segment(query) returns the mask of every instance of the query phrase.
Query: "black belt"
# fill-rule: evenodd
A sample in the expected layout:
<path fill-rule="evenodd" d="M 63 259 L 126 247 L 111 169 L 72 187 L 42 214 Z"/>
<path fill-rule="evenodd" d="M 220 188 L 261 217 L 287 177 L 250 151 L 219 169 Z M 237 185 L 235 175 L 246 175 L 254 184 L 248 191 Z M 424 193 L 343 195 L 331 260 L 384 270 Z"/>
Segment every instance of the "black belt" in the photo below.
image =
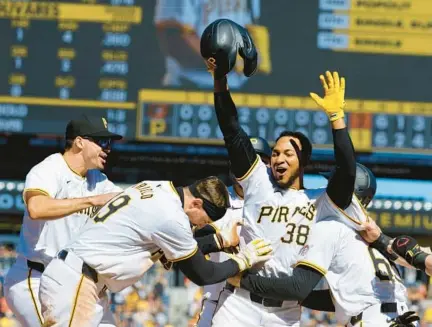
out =
<path fill-rule="evenodd" d="M 35 262 L 28 260 L 27 259 L 27 264 L 28 268 L 35 270 L 41 273 L 43 273 L 45 268 L 43 264 L 41 263 Z"/>
<path fill-rule="evenodd" d="M 283 301 L 274 299 L 264 298 L 254 293 L 250 292 L 250 300 L 254 302 L 262 305 L 266 307 L 282 307 L 283 303 Z M 235 291 L 235 286 L 231 285 L 233 284 L 226 283 L 226 284 L 225 288 L 230 291 L 233 292 Z"/>
<path fill-rule="evenodd" d="M 381 313 L 393 313 L 397 312 L 397 304 L 395 303 L 382 303 L 381 306 L 381 310 L 380 308 Z M 360 321 L 361 321 L 363 316 L 363 312 L 362 311 L 359 315 L 351 317 L 350 322 L 350 324 L 354 326 L 356 324 Z"/>
<path fill-rule="evenodd" d="M 96 284 L 98 281 L 97 272 L 91 267 L 84 262 L 83 261 L 82 268 L 82 274 L 94 281 Z M 60 259 L 64 261 L 68 255 L 68 251 L 64 250 L 63 250 L 59 252 L 58 257 Z"/>

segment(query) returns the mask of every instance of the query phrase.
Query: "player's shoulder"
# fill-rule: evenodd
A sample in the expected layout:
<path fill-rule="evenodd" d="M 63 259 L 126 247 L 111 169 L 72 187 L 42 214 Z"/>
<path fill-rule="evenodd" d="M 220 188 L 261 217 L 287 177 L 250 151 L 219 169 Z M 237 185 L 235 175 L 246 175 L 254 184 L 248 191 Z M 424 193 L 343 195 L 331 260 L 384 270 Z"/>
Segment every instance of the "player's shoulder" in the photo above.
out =
<path fill-rule="evenodd" d="M 304 195 L 311 199 L 316 199 L 325 194 L 326 190 L 326 188 L 325 187 L 320 187 L 322 188 L 306 189 L 300 190 L 302 191 Z"/>
<path fill-rule="evenodd" d="M 333 236 L 336 232 L 352 231 L 350 230 L 353 230 L 339 220 L 341 219 L 340 218 L 336 216 L 328 216 L 316 222 L 315 228 L 316 228 L 318 232 L 322 231 L 323 229 L 328 230 L 330 230 Z"/>
<path fill-rule="evenodd" d="M 94 184 L 108 182 L 109 180 L 107 176 L 104 173 L 97 169 L 92 169 L 88 171 L 86 177 L 89 184 Z"/>
<path fill-rule="evenodd" d="M 65 164 L 64 160 L 61 154 L 60 153 L 57 153 L 50 155 L 40 162 L 31 168 L 31 169 L 27 175 L 28 176 L 29 176 L 33 174 L 44 174 L 52 176 L 53 174 L 55 175 L 62 174 L 63 169 L 61 169 Z"/>

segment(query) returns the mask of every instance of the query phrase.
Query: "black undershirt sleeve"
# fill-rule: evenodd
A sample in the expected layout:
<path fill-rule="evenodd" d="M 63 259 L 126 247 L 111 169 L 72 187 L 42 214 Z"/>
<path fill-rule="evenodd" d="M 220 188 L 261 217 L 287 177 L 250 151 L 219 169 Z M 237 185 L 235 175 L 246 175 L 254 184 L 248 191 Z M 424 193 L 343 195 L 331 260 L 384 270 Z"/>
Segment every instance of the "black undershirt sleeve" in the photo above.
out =
<path fill-rule="evenodd" d="M 257 154 L 253 147 L 249 137 L 241 127 L 239 121 L 236 107 L 232 99 L 229 91 L 228 91 L 214 93 L 214 101 L 216 113 L 220 128 L 224 137 L 225 144 L 231 165 L 231 170 L 237 178 L 239 178 L 245 175 L 253 165 L 257 158 Z"/>
<path fill-rule="evenodd" d="M 211 234 L 206 236 L 198 237 L 194 237 L 198 245 L 198 247 L 204 255 L 215 252 L 220 252 L 221 250 L 218 246 L 216 241 L 215 238 L 215 234 Z"/>
<path fill-rule="evenodd" d="M 207 260 L 202 252 L 199 249 L 193 256 L 187 259 L 176 262 L 176 266 L 184 273 L 184 275 L 194 283 L 200 286 L 214 284 L 225 280 L 230 277 L 235 276 L 239 271 L 238 263 L 231 259 L 221 263 L 217 263 Z"/>
<path fill-rule="evenodd" d="M 199 229 L 194 230 L 194 236 L 195 238 L 198 237 L 206 236 L 211 234 L 215 234 L 217 231 L 215 227 L 212 225 L 208 224 L 203 227 Z"/>
<path fill-rule="evenodd" d="M 307 266 L 299 265 L 293 271 L 293 275 L 279 278 L 274 277 L 268 278 L 257 275 L 247 274 L 242 277 L 240 286 L 245 289 L 262 297 L 280 300 L 298 301 L 301 302 L 309 295 L 321 279 L 323 276 L 320 272 Z"/>
<path fill-rule="evenodd" d="M 331 312 L 335 312 L 335 307 L 332 300 L 330 290 L 314 290 L 299 304 L 302 306 L 314 310 Z"/>
<path fill-rule="evenodd" d="M 328 183 L 327 189 L 327 193 L 332 201 L 341 209 L 346 209 L 351 203 L 354 190 L 356 171 L 356 161 L 354 149 L 351 139 L 348 132 L 347 128 L 332 130 L 334 143 L 334 149 L 336 165 L 335 173 Z"/>

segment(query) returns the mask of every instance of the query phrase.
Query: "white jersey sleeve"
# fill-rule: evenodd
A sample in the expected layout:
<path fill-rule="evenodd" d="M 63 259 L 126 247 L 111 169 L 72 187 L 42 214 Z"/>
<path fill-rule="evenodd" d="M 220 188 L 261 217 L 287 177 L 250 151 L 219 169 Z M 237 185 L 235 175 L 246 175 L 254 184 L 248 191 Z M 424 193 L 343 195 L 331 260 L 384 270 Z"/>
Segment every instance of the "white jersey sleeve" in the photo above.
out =
<path fill-rule="evenodd" d="M 312 230 L 307 244 L 299 251 L 299 260 L 296 265 L 302 265 L 310 267 L 325 275 L 326 275 L 329 268 L 332 264 L 333 259 L 337 254 L 338 246 L 339 248 L 340 236 L 339 238 L 341 224 L 337 221 L 331 220 L 322 220 L 316 224 Z"/>
<path fill-rule="evenodd" d="M 267 193 L 273 193 L 273 185 L 270 179 L 270 173 L 267 166 L 263 163 L 258 155 L 256 159 L 250 168 L 248 172 L 243 176 L 237 179 L 239 183 L 243 189 L 245 202 L 249 202 L 251 203 L 260 201 L 265 197 Z"/>
<path fill-rule="evenodd" d="M 29 191 L 37 191 L 51 197 L 55 199 L 60 187 L 59 182 L 57 178 L 57 174 L 53 173 L 52 169 L 54 169 L 49 161 L 44 161 L 32 168 L 26 177 L 24 189 L 23 196 L 25 200 L 25 193 Z"/>
<path fill-rule="evenodd" d="M 171 215 L 177 219 L 172 219 L 169 223 L 164 223 L 159 229 L 152 233 L 151 238 L 155 245 L 162 249 L 167 259 L 173 262 L 184 260 L 194 255 L 198 249 L 197 243 L 193 237 L 191 228 L 188 224 L 189 220 L 187 216 L 184 219 L 178 218 L 186 214 L 179 211 L 177 214 Z"/>
<path fill-rule="evenodd" d="M 121 192 L 124 190 L 120 187 L 116 185 L 111 181 L 109 180 L 105 174 L 101 174 L 103 179 L 101 182 L 102 183 L 103 191 L 104 195 L 106 193 Z"/>
<path fill-rule="evenodd" d="M 163 25 L 168 22 L 173 23 L 173 22 L 189 30 L 195 30 L 198 21 L 198 17 L 200 2 L 197 0 L 159 0 L 156 5 L 155 12 L 155 16 L 154 20 L 156 25 Z"/>
<path fill-rule="evenodd" d="M 359 201 L 354 194 L 351 203 L 347 208 L 343 209 L 339 208 L 331 199 L 326 192 L 317 200 L 316 206 L 317 210 L 316 222 L 326 219 L 328 217 L 335 218 L 346 225 L 358 231 L 362 230 L 361 224 L 369 220 L 368 214 L 366 210 Z"/>

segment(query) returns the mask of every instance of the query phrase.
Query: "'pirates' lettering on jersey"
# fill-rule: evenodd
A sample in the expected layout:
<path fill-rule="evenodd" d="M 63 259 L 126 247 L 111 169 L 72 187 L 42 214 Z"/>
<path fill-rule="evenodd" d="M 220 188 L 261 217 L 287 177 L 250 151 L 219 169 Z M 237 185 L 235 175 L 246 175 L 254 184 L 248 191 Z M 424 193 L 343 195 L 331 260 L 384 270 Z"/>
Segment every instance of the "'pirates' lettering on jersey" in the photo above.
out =
<path fill-rule="evenodd" d="M 271 206 L 262 206 L 259 215 L 257 222 L 259 225 L 263 218 L 269 219 L 273 223 L 288 223 L 290 218 L 294 217 L 297 213 L 303 216 L 307 219 L 311 221 L 314 219 L 316 212 L 316 208 L 314 204 L 309 203 L 304 206 L 296 206 L 290 216 L 290 207 L 286 206 L 273 207 Z"/>

